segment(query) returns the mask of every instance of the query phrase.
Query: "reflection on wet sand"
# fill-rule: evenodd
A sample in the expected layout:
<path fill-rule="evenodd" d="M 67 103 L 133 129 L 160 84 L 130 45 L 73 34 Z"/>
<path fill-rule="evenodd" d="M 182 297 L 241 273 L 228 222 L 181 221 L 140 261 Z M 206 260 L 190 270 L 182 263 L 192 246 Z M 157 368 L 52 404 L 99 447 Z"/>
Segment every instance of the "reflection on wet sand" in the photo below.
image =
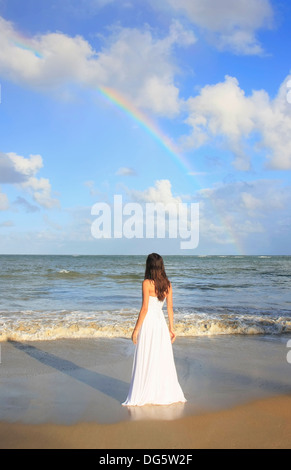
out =
<path fill-rule="evenodd" d="M 126 406 L 131 419 L 135 421 L 138 420 L 173 420 L 183 417 L 184 411 L 185 403 L 175 403 L 170 405 L 155 405 L 133 406 Z"/>

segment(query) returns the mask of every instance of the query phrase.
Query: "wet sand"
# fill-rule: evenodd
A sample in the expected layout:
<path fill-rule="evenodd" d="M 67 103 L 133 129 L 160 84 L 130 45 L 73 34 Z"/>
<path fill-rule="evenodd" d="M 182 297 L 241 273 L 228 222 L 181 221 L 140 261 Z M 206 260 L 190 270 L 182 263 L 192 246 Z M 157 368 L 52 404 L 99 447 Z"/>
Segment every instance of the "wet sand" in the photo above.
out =
<path fill-rule="evenodd" d="M 179 404 L 166 407 L 149 406 L 143 407 L 121 407 L 128 391 L 134 348 L 130 340 L 111 338 L 23 342 L 10 341 L 1 343 L 0 434 L 0 448 L 76 448 L 131 449 L 252 448 L 290 448 L 291 441 L 291 367 L 286 358 L 288 337 L 233 336 L 178 338 L 173 346 L 179 380 L 188 401 L 185 405 Z"/>
<path fill-rule="evenodd" d="M 179 419 L 172 421 L 143 421 L 125 422 L 109 425 L 102 425 L 95 423 L 80 423 L 69 426 L 52 424 L 33 425 L 0 423 L 0 449 L 122 449 L 291 449 L 291 396 L 270 398 L 239 406 L 232 409 Z"/>

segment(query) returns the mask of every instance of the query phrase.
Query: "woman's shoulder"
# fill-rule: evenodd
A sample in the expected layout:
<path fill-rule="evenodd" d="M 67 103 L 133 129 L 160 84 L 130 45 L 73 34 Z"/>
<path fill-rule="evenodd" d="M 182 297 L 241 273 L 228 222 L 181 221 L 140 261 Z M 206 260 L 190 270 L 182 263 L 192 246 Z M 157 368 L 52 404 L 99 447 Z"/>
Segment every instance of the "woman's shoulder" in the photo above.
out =
<path fill-rule="evenodd" d="M 150 279 L 145 279 L 142 284 L 143 286 L 144 287 L 142 288 L 149 289 L 154 285 L 153 281 L 149 280 Z"/>

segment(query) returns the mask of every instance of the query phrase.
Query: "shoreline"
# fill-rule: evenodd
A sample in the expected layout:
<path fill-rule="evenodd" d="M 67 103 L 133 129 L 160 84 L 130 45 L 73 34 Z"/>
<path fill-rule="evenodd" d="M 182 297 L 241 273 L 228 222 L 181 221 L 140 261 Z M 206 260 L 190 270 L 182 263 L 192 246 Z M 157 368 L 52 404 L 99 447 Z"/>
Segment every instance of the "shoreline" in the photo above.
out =
<path fill-rule="evenodd" d="M 120 405 L 127 395 L 130 380 L 134 348 L 131 340 L 111 338 L 23 342 L 11 341 L 1 342 L 0 435 L 0 448 L 97 448 L 101 449 L 128 448 L 232 448 L 238 446 L 291 447 L 291 365 L 287 361 L 287 342 L 291 335 L 278 337 L 256 336 L 224 336 L 213 337 L 178 337 L 173 346 L 178 377 L 188 403 L 164 406 L 124 407 Z"/>

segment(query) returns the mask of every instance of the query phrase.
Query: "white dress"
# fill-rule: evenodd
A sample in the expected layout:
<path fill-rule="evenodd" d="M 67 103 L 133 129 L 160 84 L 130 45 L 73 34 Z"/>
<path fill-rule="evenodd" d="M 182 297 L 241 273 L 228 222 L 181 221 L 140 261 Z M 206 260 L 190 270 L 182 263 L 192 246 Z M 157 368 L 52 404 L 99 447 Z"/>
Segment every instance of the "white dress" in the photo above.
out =
<path fill-rule="evenodd" d="M 135 351 L 132 372 L 131 382 L 127 400 L 121 405 L 128 406 L 141 406 L 146 404 L 165 405 L 180 402 L 186 402 L 183 392 L 178 381 L 169 331 L 162 308 L 165 301 L 159 301 L 157 297 L 149 296 L 148 311 L 141 326 Z"/>

